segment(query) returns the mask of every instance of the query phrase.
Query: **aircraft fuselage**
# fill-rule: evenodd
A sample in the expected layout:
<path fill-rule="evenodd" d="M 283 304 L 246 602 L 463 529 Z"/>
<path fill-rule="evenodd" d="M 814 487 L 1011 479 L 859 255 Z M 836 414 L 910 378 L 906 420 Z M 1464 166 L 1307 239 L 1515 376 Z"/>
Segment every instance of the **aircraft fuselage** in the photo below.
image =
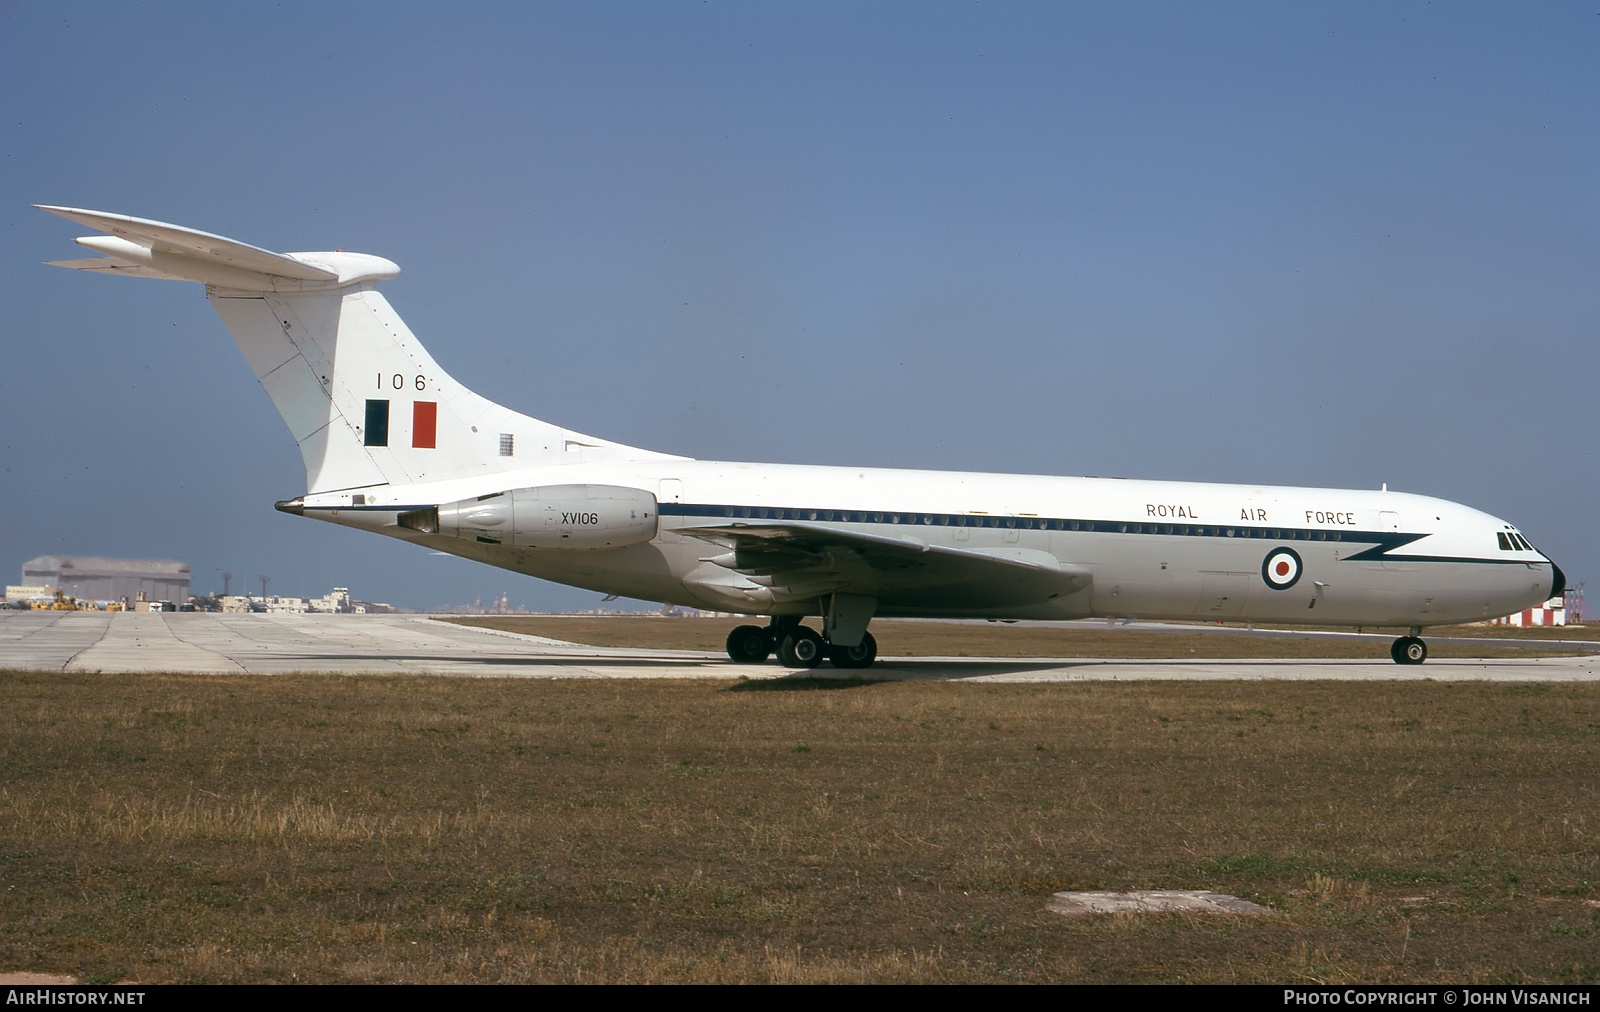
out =
<path fill-rule="evenodd" d="M 1509 538 L 1515 526 L 1454 502 L 1401 492 L 700 461 L 669 461 L 645 465 L 575 464 L 468 480 L 369 490 L 355 507 L 349 493 L 303 497 L 302 515 L 394 536 L 536 577 L 636 598 L 746 613 L 817 615 L 817 596 L 769 601 L 741 592 L 735 580 L 695 582 L 696 571 L 725 576 L 706 541 L 673 533 L 676 528 L 790 523 L 1000 556 L 1050 559 L 1091 572 L 1089 584 L 1049 599 L 1003 604 L 977 603 L 958 587 L 920 594 L 914 586 L 880 597 L 876 615 L 1048 619 L 1095 617 L 1299 622 L 1417 627 L 1492 618 L 1541 603 L 1556 589 L 1556 569 L 1547 558 Z M 517 488 L 587 483 L 649 489 L 659 501 L 660 532 L 646 544 L 586 551 L 546 550 L 419 533 L 395 525 L 398 514 L 422 505 L 478 497 Z"/>

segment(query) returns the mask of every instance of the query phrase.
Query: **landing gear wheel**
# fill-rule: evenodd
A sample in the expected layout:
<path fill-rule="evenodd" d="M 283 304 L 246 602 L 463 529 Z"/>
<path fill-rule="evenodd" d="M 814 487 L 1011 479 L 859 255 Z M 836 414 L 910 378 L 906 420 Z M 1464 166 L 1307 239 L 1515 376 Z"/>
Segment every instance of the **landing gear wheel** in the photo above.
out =
<path fill-rule="evenodd" d="M 772 651 L 772 641 L 766 629 L 753 625 L 743 625 L 737 627 L 730 632 L 726 642 L 726 649 L 729 656 L 734 662 L 740 663 L 755 664 L 764 662 Z"/>
<path fill-rule="evenodd" d="M 785 667 L 796 668 L 814 668 L 820 664 L 826 653 L 826 647 L 820 635 L 809 627 L 799 626 L 785 636 L 779 648 L 778 655 L 780 661 Z"/>
<path fill-rule="evenodd" d="M 1406 665 L 1422 664 L 1426 659 L 1428 654 L 1425 642 L 1417 637 L 1408 636 L 1396 639 L 1391 646 L 1391 656 L 1395 663 Z"/>
<path fill-rule="evenodd" d="M 832 646 L 830 653 L 832 663 L 836 668 L 853 669 L 869 667 L 875 660 L 877 652 L 876 641 L 870 633 L 863 633 L 860 643 L 853 647 Z"/>

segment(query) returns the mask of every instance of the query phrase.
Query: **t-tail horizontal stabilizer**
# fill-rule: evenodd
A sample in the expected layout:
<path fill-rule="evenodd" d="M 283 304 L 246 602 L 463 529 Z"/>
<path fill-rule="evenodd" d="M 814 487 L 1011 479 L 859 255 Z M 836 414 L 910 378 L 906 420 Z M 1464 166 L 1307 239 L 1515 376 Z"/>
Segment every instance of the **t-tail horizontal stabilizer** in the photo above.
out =
<path fill-rule="evenodd" d="M 397 277 L 401 268 L 387 259 L 366 254 L 338 252 L 280 254 L 206 232 L 140 218 L 65 207 L 35 205 L 41 209 L 109 234 L 78 238 L 75 242 L 105 256 L 79 260 L 57 261 L 52 265 L 146 277 L 191 281 L 250 292 L 294 292 L 326 289 Z"/>

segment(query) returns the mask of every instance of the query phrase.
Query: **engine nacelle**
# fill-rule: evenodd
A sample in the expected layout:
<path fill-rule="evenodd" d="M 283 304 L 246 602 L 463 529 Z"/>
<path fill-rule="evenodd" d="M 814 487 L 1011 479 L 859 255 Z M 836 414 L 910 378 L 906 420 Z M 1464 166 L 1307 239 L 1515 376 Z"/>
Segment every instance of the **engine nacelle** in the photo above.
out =
<path fill-rule="evenodd" d="M 587 550 L 623 547 L 648 542 L 656 536 L 659 523 L 657 501 L 653 493 L 640 489 L 616 486 L 575 484 L 521 488 L 399 514 L 398 525 L 425 533 L 449 535 L 488 544 L 544 549 Z"/>

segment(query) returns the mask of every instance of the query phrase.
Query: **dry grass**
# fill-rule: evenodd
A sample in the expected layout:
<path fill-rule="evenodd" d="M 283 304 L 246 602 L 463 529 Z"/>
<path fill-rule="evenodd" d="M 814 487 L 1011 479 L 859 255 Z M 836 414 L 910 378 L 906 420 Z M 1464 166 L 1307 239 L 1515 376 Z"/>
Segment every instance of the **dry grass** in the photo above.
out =
<path fill-rule="evenodd" d="M 1019 685 L 773 681 L 726 683 L 397 678 L 112 676 L 0 673 L 0 969 L 66 972 L 94 980 L 451 982 L 1512 981 L 1596 982 L 1600 975 L 1594 756 L 1600 739 L 1600 686 L 1397 683 L 1171 683 Z M 1068 921 L 1043 910 L 1050 892 L 1063 889 L 1205 888 L 1249 898 L 1277 912 L 1262 921 L 1153 916 Z"/>
<path fill-rule="evenodd" d="M 1027 625 L 879 620 L 871 623 L 881 656 L 1163 658 L 1364 658 L 1388 661 L 1389 642 L 1403 629 L 1374 640 L 1286 638 L 1218 634 L 1214 632 L 1155 632 L 1139 626 Z M 672 618 L 636 615 L 632 616 L 461 616 L 448 619 L 461 624 L 540 636 L 597 646 L 722 651 L 728 631 L 740 624 L 766 624 L 762 619 Z M 1582 627 L 1457 627 L 1429 629 L 1427 635 L 1539 641 L 1559 636 L 1574 640 L 1595 640 L 1593 633 Z M 1600 641 L 1589 648 L 1556 647 L 1539 648 L 1429 643 L 1433 657 L 1565 656 L 1600 651 Z"/>

